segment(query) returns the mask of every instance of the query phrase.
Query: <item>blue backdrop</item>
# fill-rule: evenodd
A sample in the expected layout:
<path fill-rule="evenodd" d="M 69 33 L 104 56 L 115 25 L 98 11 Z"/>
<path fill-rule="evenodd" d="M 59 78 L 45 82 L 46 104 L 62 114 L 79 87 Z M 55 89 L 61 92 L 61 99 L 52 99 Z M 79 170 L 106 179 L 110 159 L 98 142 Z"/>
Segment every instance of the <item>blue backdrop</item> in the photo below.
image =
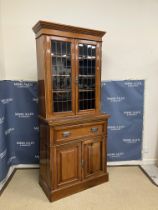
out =
<path fill-rule="evenodd" d="M 144 92 L 144 80 L 126 80 L 124 81 L 107 81 L 109 82 L 103 81 L 102 84 L 102 112 L 111 114 L 111 117 L 109 121 L 108 132 L 108 161 L 118 161 L 137 160 L 141 160 L 142 141 L 143 119 Z"/>
<path fill-rule="evenodd" d="M 20 164 L 39 164 L 39 137 L 38 116 L 37 82 L 13 81 L 0 81 L 0 183 L 6 176 L 10 166 Z M 144 89 L 144 81 L 140 80 L 128 81 L 102 81 L 102 111 L 111 114 L 111 119 L 109 120 L 108 133 L 108 161 L 133 160 L 141 160 L 142 131 L 143 125 L 143 111 Z"/>
<path fill-rule="evenodd" d="M 0 84 L 0 181 L 4 179 L 7 173 L 10 166 L 20 164 L 34 164 L 39 162 L 39 141 L 38 139 L 39 131 L 37 115 L 38 110 L 37 89 L 37 82 L 30 82 L 8 81 L 1 81 Z"/>

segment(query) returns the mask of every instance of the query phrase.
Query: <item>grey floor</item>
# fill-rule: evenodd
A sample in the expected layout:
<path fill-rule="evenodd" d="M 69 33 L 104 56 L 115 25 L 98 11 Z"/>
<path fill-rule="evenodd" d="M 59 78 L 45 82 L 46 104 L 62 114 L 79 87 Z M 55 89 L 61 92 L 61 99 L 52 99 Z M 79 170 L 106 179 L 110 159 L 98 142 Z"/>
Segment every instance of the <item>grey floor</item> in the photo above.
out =
<path fill-rule="evenodd" d="M 141 167 L 144 171 L 154 183 L 158 186 L 158 167 L 155 165 L 142 165 Z"/>
<path fill-rule="evenodd" d="M 139 167 L 135 166 L 130 166 L 126 167 L 110 167 L 108 168 L 110 180 L 106 183 L 97 186 L 54 202 L 50 203 L 43 192 L 38 183 L 38 169 L 17 170 L 11 181 L 5 190 L 2 194 L 0 198 L 0 210 L 158 210 L 158 187 L 152 183 Z"/>

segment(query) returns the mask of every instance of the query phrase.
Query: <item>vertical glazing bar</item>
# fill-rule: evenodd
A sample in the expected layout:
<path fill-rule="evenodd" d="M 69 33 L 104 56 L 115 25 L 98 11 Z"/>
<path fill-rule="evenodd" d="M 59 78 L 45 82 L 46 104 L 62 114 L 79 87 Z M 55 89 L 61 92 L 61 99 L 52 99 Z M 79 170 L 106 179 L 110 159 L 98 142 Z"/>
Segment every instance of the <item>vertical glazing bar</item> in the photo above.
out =
<path fill-rule="evenodd" d="M 61 59 L 60 66 L 61 64 L 61 69 L 60 76 L 61 74 L 60 78 L 60 82 L 61 86 L 60 88 L 64 91 L 64 86 L 63 88 L 64 82 L 64 77 L 62 75 L 64 74 L 63 67 L 63 55 L 62 46 L 62 42 L 60 42 L 60 49 L 61 55 Z M 61 103 L 60 101 L 61 105 L 61 111 L 65 110 L 64 109 L 64 105 L 63 102 L 64 92 L 61 92 Z"/>
<path fill-rule="evenodd" d="M 89 65 L 88 58 L 89 60 L 88 53 L 88 48 L 91 46 L 87 45 L 86 44 L 87 52 L 87 56 L 86 61 L 87 67 L 86 65 L 87 72 L 88 74 L 88 63 Z M 88 109 L 89 105 L 88 95 L 88 91 L 86 94 L 87 99 L 86 97 L 87 100 L 86 105 L 86 109 Z M 89 77 L 86 78 L 87 82 L 86 80 L 87 85 L 87 89 L 89 89 Z"/>
<path fill-rule="evenodd" d="M 85 96 L 86 93 L 84 91 L 84 83 L 85 81 L 83 76 L 83 81 L 82 79 L 83 83 L 82 81 L 83 95 L 83 109 L 85 109 L 85 98 L 86 94 Z M 83 60 L 84 72 L 86 68 L 85 65 L 85 60 L 84 60 L 86 56 L 85 51 L 85 43 L 83 46 L 84 56 Z"/>
<path fill-rule="evenodd" d="M 90 56 L 91 58 L 90 63 L 90 67 L 91 81 L 91 86 L 93 89 L 93 82 L 92 69 L 92 47 L 94 46 L 91 46 L 91 51 Z M 92 90 L 90 93 L 90 100 L 91 98 L 90 103 L 90 108 L 92 108 Z"/>

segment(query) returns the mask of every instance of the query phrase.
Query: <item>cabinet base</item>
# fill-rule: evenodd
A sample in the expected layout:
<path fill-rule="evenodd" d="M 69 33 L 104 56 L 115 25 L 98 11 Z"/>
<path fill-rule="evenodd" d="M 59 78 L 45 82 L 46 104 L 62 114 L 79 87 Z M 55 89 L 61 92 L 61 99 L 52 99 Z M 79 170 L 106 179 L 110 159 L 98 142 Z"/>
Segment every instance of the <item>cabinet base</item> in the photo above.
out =
<path fill-rule="evenodd" d="M 100 184 L 108 181 L 108 173 L 97 177 L 93 179 L 91 179 L 72 185 L 68 187 L 62 188 L 55 190 L 51 191 L 48 186 L 40 176 L 40 178 L 39 183 L 42 188 L 47 196 L 50 202 L 52 202 L 65 197 L 89 188 Z"/>

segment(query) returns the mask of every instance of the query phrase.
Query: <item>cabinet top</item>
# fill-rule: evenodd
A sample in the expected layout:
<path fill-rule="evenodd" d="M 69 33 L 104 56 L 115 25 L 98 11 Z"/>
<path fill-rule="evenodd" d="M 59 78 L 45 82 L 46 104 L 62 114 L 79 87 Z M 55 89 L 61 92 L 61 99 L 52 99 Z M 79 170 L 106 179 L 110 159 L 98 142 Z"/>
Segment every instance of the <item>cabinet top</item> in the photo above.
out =
<path fill-rule="evenodd" d="M 34 32 L 37 36 L 42 34 L 46 34 L 51 35 L 51 31 L 56 31 L 69 32 L 75 34 L 82 34 L 87 35 L 96 36 L 101 38 L 107 32 L 98 30 L 84 28 L 72 26 L 70 25 L 60 24 L 52 22 L 42 21 L 41 20 L 37 22 L 33 28 L 32 28 Z"/>

